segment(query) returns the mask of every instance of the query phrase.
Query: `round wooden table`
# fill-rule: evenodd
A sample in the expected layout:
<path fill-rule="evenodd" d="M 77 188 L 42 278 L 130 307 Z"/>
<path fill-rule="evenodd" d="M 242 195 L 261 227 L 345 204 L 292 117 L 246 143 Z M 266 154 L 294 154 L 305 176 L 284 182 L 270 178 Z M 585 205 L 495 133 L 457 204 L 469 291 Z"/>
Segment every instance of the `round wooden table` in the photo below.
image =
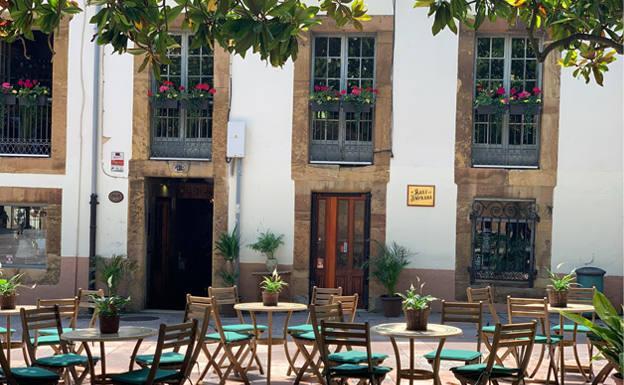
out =
<path fill-rule="evenodd" d="M 406 330 L 406 323 L 387 323 L 371 327 L 371 331 L 390 338 L 395 354 L 397 369 L 396 384 L 400 385 L 402 379 L 408 379 L 411 385 L 416 380 L 424 380 L 433 379 L 435 385 L 441 385 L 439 374 L 440 355 L 447 337 L 462 335 L 462 330 L 456 327 L 447 325 L 429 323 L 426 331 L 414 331 Z M 439 342 L 435 357 L 432 364 L 432 370 L 424 369 L 416 369 L 414 366 L 415 355 L 414 348 L 414 339 L 439 339 Z M 410 351 L 410 365 L 409 369 L 401 369 L 401 357 L 396 338 L 405 338 L 409 339 Z"/>
<path fill-rule="evenodd" d="M 11 348 L 21 348 L 22 345 L 21 342 L 11 342 L 11 316 L 19 316 L 21 309 L 29 310 L 37 308 L 36 306 L 30 305 L 26 305 L 24 306 L 18 306 L 14 309 L 0 309 L 0 316 L 6 316 L 6 340 L 3 345 L 3 349 L 6 345 L 7 351 L 6 357 L 10 366 L 11 358 Z"/>
<path fill-rule="evenodd" d="M 257 337 L 261 334 L 257 331 L 256 313 L 263 312 L 267 313 L 267 337 L 257 340 L 258 344 L 267 345 L 266 384 L 270 385 L 271 379 L 272 346 L 282 344 L 286 347 L 287 339 L 287 331 L 289 321 L 293 312 L 298 311 L 307 311 L 308 305 L 298 303 L 278 302 L 278 306 L 266 306 L 261 302 L 253 302 L 251 303 L 243 303 L 235 304 L 234 307 L 237 310 L 249 312 L 256 332 Z M 287 313 L 284 323 L 282 338 L 273 338 L 273 334 L 272 330 L 273 324 L 273 313 L 283 312 Z"/>
<path fill-rule="evenodd" d="M 561 348 L 559 365 L 560 379 L 560 384 L 565 385 L 565 375 L 566 369 L 581 373 L 586 380 L 589 381 L 589 377 L 585 374 L 590 371 L 590 367 L 582 365 L 578 357 L 578 353 L 575 352 L 575 365 L 571 366 L 570 365 L 566 366 L 565 361 L 565 346 L 571 346 L 576 350 L 576 346 L 573 346 L 576 342 L 576 337 L 572 340 L 567 340 L 563 339 Z M 595 310 L 594 306 L 587 304 L 567 304 L 567 307 L 554 307 L 548 304 L 548 309 L 549 313 L 559 313 L 559 332 L 558 334 L 564 337 L 564 319 L 563 312 L 580 314 L 587 313 L 593 313 Z"/>
<path fill-rule="evenodd" d="M 118 333 L 110 334 L 102 334 L 99 329 L 94 328 L 84 329 L 78 329 L 64 333 L 60 336 L 63 340 L 74 343 L 82 343 L 88 358 L 92 384 L 111 384 L 112 382 L 106 371 L 106 355 L 104 346 L 106 342 L 131 341 L 137 341 L 130 359 L 129 370 L 133 369 L 135 358 L 143 339 L 152 337 L 158 334 L 158 330 L 153 328 L 129 326 L 121 326 Z M 89 342 L 99 342 L 100 348 L 100 359 L 101 374 L 95 375 L 95 361 L 89 347 Z"/>

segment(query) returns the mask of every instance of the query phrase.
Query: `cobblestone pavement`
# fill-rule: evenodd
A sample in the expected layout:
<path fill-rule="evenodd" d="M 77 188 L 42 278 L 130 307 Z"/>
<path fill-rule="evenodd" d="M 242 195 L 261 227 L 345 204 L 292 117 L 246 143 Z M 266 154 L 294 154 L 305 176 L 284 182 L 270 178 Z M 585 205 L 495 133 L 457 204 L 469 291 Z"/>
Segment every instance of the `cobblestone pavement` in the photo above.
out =
<path fill-rule="evenodd" d="M 139 313 L 125 315 L 121 325 L 147 326 L 157 328 L 161 322 L 169 324 L 180 322 L 182 318 L 182 312 L 168 311 L 146 311 Z M 107 372 L 118 372 L 127 370 L 130 356 L 134 347 L 134 342 L 123 342 L 106 344 Z M 272 384 L 279 385 L 292 384 L 294 376 L 286 376 L 287 363 L 283 350 L 283 346 L 273 346 Z M 455 349 L 476 349 L 476 330 L 474 326 L 456 325 L 462 328 L 464 335 L 448 339 L 444 348 Z M 389 354 L 384 364 L 391 367 L 396 367 L 395 359 L 391 344 L 387 338 L 379 335 L 373 335 L 373 352 Z M 417 355 L 415 367 L 430 368 L 427 362 L 422 355 L 437 348 L 437 342 L 433 340 L 416 341 L 415 347 Z M 385 318 L 378 313 L 360 311 L 357 316 L 357 322 L 368 322 L 373 325 L 389 322 L 402 322 L 402 318 Z M 460 384 L 448 369 L 454 366 L 458 363 L 442 362 L 441 367 L 441 379 L 444 384 Z M 407 340 L 398 342 L 402 361 L 406 366 L 409 362 L 409 349 Z M 274 337 L 282 334 L 284 315 L 274 315 Z M 580 384 L 585 383 L 583 377 L 574 373 L 566 373 L 565 384 Z M 253 384 L 266 384 L 265 377 L 256 371 L 252 371 L 248 374 Z M 13 350 L 12 366 L 24 366 L 24 361 L 20 350 Z M 143 342 L 141 349 L 141 353 L 152 352 L 155 346 L 155 337 Z M 583 336 L 580 342 L 579 351 L 582 363 L 588 361 L 588 353 Z M 305 323 L 306 315 L 302 313 L 292 315 L 290 325 Z M 193 382 L 199 377 L 199 368 L 203 369 L 206 360 L 200 357 L 198 367 L 194 368 L 192 376 Z M 259 356 L 262 363 L 266 364 L 267 346 L 259 346 Z M 215 384 L 219 382 L 215 374 L 211 374 L 205 379 L 204 384 Z M 383 384 L 395 384 L 395 373 L 391 372 Z M 547 362 L 543 362 L 538 378 L 545 378 Z M 573 357 L 571 348 L 566 348 L 566 359 L 570 364 Z M 603 366 L 605 361 L 595 361 L 595 373 Z M 439 322 L 439 313 L 432 313 L 430 322 Z M 536 364 L 539 351 L 535 349 L 531 366 Z M 47 348 L 41 348 L 39 355 L 43 356 L 51 353 Z M 87 319 L 80 318 L 78 327 L 86 327 Z M 235 319 L 223 318 L 224 324 L 236 323 Z M 266 317 L 258 316 L 258 323 L 266 323 Z M 306 384 L 314 383 L 311 376 L 301 383 Z M 19 317 L 12 320 L 12 325 L 19 325 Z M 414 384 L 423 384 L 432 383 L 431 381 L 418 381 Z M 610 377 L 605 384 L 616 384 Z M 294 343 L 289 343 L 292 352 L 295 348 Z M 227 384 L 236 384 L 241 382 L 233 380 Z M 19 326 L 17 331 L 13 336 L 20 336 Z M 151 320 L 132 320 L 147 317 Z M 402 384 L 409 384 L 409 381 L 402 380 Z M 559 322 L 556 318 L 552 318 L 553 323 Z"/>

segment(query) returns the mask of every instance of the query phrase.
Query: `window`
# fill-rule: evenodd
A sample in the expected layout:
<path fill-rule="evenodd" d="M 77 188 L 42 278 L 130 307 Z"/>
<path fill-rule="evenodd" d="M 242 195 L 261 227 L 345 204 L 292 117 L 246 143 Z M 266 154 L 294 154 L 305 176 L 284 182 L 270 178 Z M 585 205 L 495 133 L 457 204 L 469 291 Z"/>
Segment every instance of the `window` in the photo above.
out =
<path fill-rule="evenodd" d="M 349 89 L 354 86 L 365 88 L 375 86 L 375 37 L 360 35 L 318 36 L 313 39 L 313 69 L 311 89 L 315 86 L 328 86 L 337 91 Z M 337 163 L 370 164 L 373 159 L 373 110 L 366 112 L 348 112 L 342 109 L 335 111 L 312 111 L 311 128 L 311 142 L 310 161 L 320 163 Z"/>
<path fill-rule="evenodd" d="M 46 239 L 47 233 L 47 212 L 45 206 L 0 205 L 0 261 L 5 268 L 45 268 L 47 263 Z"/>
<path fill-rule="evenodd" d="M 152 158 L 186 158 L 209 159 L 211 155 L 212 129 L 212 103 L 202 108 L 181 102 L 179 105 L 171 107 L 153 106 L 152 111 L 152 141 L 151 154 Z M 193 47 L 191 34 L 180 34 L 175 37 L 179 44 L 179 48 L 169 49 L 168 56 L 171 62 L 161 66 L 161 80 L 171 81 L 177 87 L 181 86 L 188 90 L 200 83 L 206 83 L 213 86 L 213 52 L 206 46 Z M 154 81 L 154 90 L 157 85 Z"/>
<path fill-rule="evenodd" d="M 473 204 L 470 217 L 472 224 L 472 246 L 471 283 L 478 281 L 506 281 L 525 282 L 531 287 L 535 276 L 535 243 L 536 225 L 539 219 L 536 203 L 532 201 L 510 201 L 476 200 Z"/>
<path fill-rule="evenodd" d="M 0 83 L 7 85 L 0 94 L 0 156 L 14 156 L 47 157 L 51 155 L 51 113 L 52 53 L 48 45 L 48 35 L 40 32 L 34 32 L 34 40 L 17 41 L 12 43 L 0 42 Z M 16 96 L 17 89 L 24 88 L 18 84 L 26 80 L 35 81 L 39 86 L 47 88 L 49 94 L 36 99 L 20 98 Z M 8 86 L 14 88 L 12 92 Z"/>
<path fill-rule="evenodd" d="M 539 113 L 535 111 L 525 112 L 511 110 L 508 114 L 487 114 L 475 112 L 472 153 L 473 166 L 532 167 L 538 167 L 539 143 L 538 125 L 539 121 Z M 523 37 L 478 37 L 476 42 L 475 81 L 475 96 L 479 87 L 494 89 L 503 87 L 507 90 L 516 89 L 519 93 L 523 90 L 532 91 L 535 86 L 540 87 L 540 73 L 541 69 L 527 38 Z"/>

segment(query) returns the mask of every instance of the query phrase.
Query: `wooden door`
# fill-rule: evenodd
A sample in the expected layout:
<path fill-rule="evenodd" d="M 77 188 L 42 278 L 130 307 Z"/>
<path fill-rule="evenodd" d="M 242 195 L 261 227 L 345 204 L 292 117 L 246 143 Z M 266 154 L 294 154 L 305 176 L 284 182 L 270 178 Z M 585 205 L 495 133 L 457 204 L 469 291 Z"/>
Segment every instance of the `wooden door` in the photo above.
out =
<path fill-rule="evenodd" d="M 345 194 L 337 195 L 315 194 L 313 200 L 312 249 L 311 268 L 313 281 L 310 286 L 329 287 L 342 287 L 345 295 L 358 293 L 361 299 L 360 304 L 362 308 L 366 306 L 368 283 L 368 274 L 365 266 L 369 256 L 369 222 L 370 202 L 368 194 Z"/>

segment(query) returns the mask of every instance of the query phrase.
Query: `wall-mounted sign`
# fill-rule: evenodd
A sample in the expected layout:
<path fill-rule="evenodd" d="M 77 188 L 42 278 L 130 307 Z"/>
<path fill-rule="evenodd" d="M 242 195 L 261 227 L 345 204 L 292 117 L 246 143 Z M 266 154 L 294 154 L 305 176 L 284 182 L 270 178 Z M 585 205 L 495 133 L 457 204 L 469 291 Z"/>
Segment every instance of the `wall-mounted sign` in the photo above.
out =
<path fill-rule="evenodd" d="M 431 207 L 435 206 L 435 185 L 408 185 L 407 192 L 407 206 Z"/>
<path fill-rule="evenodd" d="M 124 153 L 122 152 L 112 152 L 111 155 L 111 172 L 119 172 L 123 173 L 124 171 L 125 166 L 124 157 Z"/>
<path fill-rule="evenodd" d="M 111 191 L 108 196 L 108 198 L 111 202 L 115 203 L 119 203 L 120 202 L 124 199 L 124 196 L 122 192 L 120 191 Z"/>

